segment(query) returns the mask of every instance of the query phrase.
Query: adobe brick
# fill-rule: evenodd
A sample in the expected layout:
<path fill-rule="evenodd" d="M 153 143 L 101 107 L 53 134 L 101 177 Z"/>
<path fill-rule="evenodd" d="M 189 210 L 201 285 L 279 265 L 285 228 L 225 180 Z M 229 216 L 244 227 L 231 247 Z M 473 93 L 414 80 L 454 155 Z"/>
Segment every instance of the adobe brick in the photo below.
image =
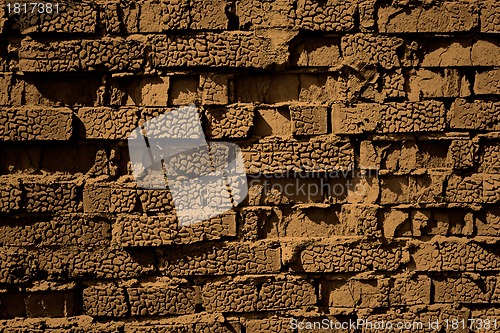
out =
<path fill-rule="evenodd" d="M 46 249 L 40 250 L 35 253 L 39 271 L 50 280 L 61 280 L 85 278 L 107 279 L 118 278 L 126 278 L 137 277 L 151 274 L 155 270 L 154 265 L 154 259 L 152 253 L 147 251 L 142 251 L 139 255 L 131 250 L 126 251 L 120 248 L 112 247 L 94 249 L 66 248 L 57 250 L 51 249 Z"/>
<path fill-rule="evenodd" d="M 228 32 L 218 33 L 207 33 L 194 35 L 170 36 L 155 37 L 151 40 L 152 46 L 152 63 L 155 68 L 186 67 L 199 66 L 216 68 L 217 67 L 227 67 L 266 68 L 271 66 L 284 64 L 287 60 L 288 51 L 284 44 L 274 45 L 272 39 L 264 36 L 257 36 L 253 33 L 239 32 Z M 219 55 L 221 51 L 225 52 L 223 56 Z"/>
<path fill-rule="evenodd" d="M 400 306 L 426 304 L 431 304 L 431 293 L 432 283 L 429 277 L 422 275 L 417 275 L 413 276 L 397 276 L 391 283 L 391 287 L 389 297 L 389 302 L 390 306 Z"/>
<path fill-rule="evenodd" d="M 500 175 L 496 174 L 483 174 L 483 202 L 488 203 L 500 203 Z"/>
<path fill-rule="evenodd" d="M 445 109 L 442 102 L 434 101 L 424 101 L 411 103 L 406 102 L 388 103 L 383 104 L 361 103 L 353 107 L 343 106 L 339 104 L 334 104 L 332 112 L 332 120 L 333 132 L 337 134 L 359 134 L 368 132 L 389 133 L 435 132 L 445 130 Z"/>
<path fill-rule="evenodd" d="M 446 201 L 454 203 L 480 203 L 483 199 L 483 179 L 482 175 L 478 174 L 472 174 L 474 175 L 464 177 L 457 175 L 451 175 L 448 181 L 447 185 L 445 189 L 446 193 Z"/>
<path fill-rule="evenodd" d="M 500 69 L 490 69 L 492 70 L 480 71 L 476 72 L 474 84 L 474 93 L 477 95 L 500 94 Z"/>
<path fill-rule="evenodd" d="M 229 5 L 227 1 L 213 0 L 194 0 L 189 2 L 190 10 L 190 28 L 193 30 L 203 30 L 228 29 L 228 19 L 226 14 L 227 6 Z"/>
<path fill-rule="evenodd" d="M 79 109 L 77 115 L 78 118 L 84 126 L 84 131 L 80 134 L 82 138 L 89 139 L 106 139 L 110 140 L 123 139 L 127 139 L 131 132 L 135 129 L 138 120 L 135 108 L 89 108 L 85 107 Z"/>
<path fill-rule="evenodd" d="M 199 89 L 201 93 L 201 98 L 202 104 L 209 105 L 224 105 L 229 103 L 229 87 L 230 83 L 229 76 L 225 75 L 211 74 L 207 74 L 205 75 L 200 75 L 200 84 Z"/>
<path fill-rule="evenodd" d="M 149 76 L 135 77 L 112 77 L 110 80 L 110 89 L 109 93 L 110 105 L 115 106 L 145 106 L 156 107 L 167 106 L 169 85 L 170 81 L 168 76 Z"/>
<path fill-rule="evenodd" d="M 447 32 L 470 31 L 477 27 L 479 23 L 479 17 L 476 7 L 472 4 L 456 2 L 446 2 L 427 7 L 419 6 L 413 8 L 390 6 L 381 6 L 378 10 L 377 24 L 380 32 L 385 33 L 426 33 L 431 32 L 442 33 Z"/>
<path fill-rule="evenodd" d="M 475 219 L 475 226 L 478 236 L 491 236 L 496 237 L 500 236 L 500 210 L 497 208 L 487 208 Z"/>
<path fill-rule="evenodd" d="M 137 71 L 141 69 L 145 58 L 144 54 L 145 44 L 142 37 L 135 37 L 121 38 L 103 37 L 98 40 L 85 39 L 81 40 L 57 41 L 47 42 L 23 39 L 19 51 L 19 69 L 25 72 L 61 72 L 84 71 L 92 71 L 105 70 L 113 72 L 120 71 Z M 71 54 L 73 57 L 66 57 Z"/>
<path fill-rule="evenodd" d="M 3 109 L 0 115 L 0 140 L 5 141 L 46 140 L 68 140 L 72 135 L 72 111 L 67 108 L 50 108 L 33 106 L 35 107 L 19 107 Z"/>
<path fill-rule="evenodd" d="M 310 171 L 326 171 L 351 170 L 353 163 L 354 152 L 350 143 L 341 140 L 333 136 L 326 136 L 306 141 L 279 140 L 268 141 L 263 141 L 257 143 L 242 145 L 242 151 L 248 173 L 275 173 L 291 171 L 300 172 L 305 170 Z"/>
<path fill-rule="evenodd" d="M 42 180 L 23 180 L 23 192 L 24 196 L 23 203 L 23 210 L 31 213 L 54 212 L 62 211 L 67 212 L 74 212 L 79 209 L 78 204 L 77 191 L 78 193 L 78 184 L 71 181 L 62 181 L 47 179 Z"/>
<path fill-rule="evenodd" d="M 290 105 L 290 111 L 292 123 L 292 130 L 293 134 L 297 136 L 304 135 L 319 135 L 327 133 L 327 129 L 328 109 L 326 106 L 304 105 Z"/>
<path fill-rule="evenodd" d="M 290 320 L 288 319 L 274 318 L 270 318 L 260 319 L 251 319 L 247 320 L 245 325 L 247 333 L 258 333 L 262 332 L 277 333 L 295 333 L 290 326 Z"/>
<path fill-rule="evenodd" d="M 478 143 L 473 141 L 467 140 L 453 140 L 450 145 L 448 152 L 448 155 L 453 169 L 468 169 L 474 166 L 478 156 L 477 155 L 479 147 Z"/>
<path fill-rule="evenodd" d="M 106 217 L 99 215 L 86 215 L 79 213 L 74 214 L 64 214 L 51 217 L 27 217 L 20 215 L 6 218 L 4 223 L 0 227 L 0 245 L 7 246 L 28 246 L 89 245 L 96 246 L 109 244 L 111 237 L 110 226 L 110 222 Z"/>
<path fill-rule="evenodd" d="M 205 109 L 205 115 L 207 119 L 207 134 L 210 139 L 233 138 L 247 138 L 253 125 L 254 115 L 254 106 L 249 104 L 234 104 L 232 105 L 217 107 L 209 107 Z"/>
<path fill-rule="evenodd" d="M 138 189 L 138 195 L 139 201 L 142 211 L 146 213 L 161 213 L 159 212 L 168 213 L 173 210 L 173 199 L 170 191 L 165 189 L 166 190 L 154 190 Z"/>
<path fill-rule="evenodd" d="M 461 67 L 484 66 L 500 66 L 500 61 L 496 57 L 490 55 L 497 54 L 500 50 L 500 46 L 497 41 L 489 39 L 472 40 L 470 39 L 438 39 L 434 40 L 430 40 L 426 46 L 420 66 L 425 67 Z"/>
<path fill-rule="evenodd" d="M 389 304 L 389 288 L 390 290 L 389 280 L 384 278 L 377 279 L 369 280 L 354 279 L 346 281 L 344 280 L 320 280 L 320 286 L 322 297 L 321 301 L 324 306 L 344 308 L 368 308 L 387 307 Z"/>
<path fill-rule="evenodd" d="M 195 312 L 195 291 L 193 287 L 181 285 L 171 285 L 164 283 L 146 283 L 140 286 L 126 288 L 130 305 L 130 314 L 133 316 L 154 316 L 190 314 Z"/>
<path fill-rule="evenodd" d="M 4 213 L 8 213 L 19 210 L 21 207 L 21 203 L 22 193 L 21 184 L 17 180 L 6 178 L 0 180 L 0 212 Z"/>
<path fill-rule="evenodd" d="M 293 27 L 294 21 L 293 0 L 264 1 L 246 0 L 238 0 L 236 3 L 236 15 L 239 20 L 239 24 L 241 29 L 279 28 L 288 28 Z"/>
<path fill-rule="evenodd" d="M 500 103 L 493 101 L 480 101 L 468 102 L 462 99 L 456 99 L 452 105 L 449 116 L 450 120 L 450 127 L 453 129 L 470 129 L 495 131 L 500 130 Z"/>
<path fill-rule="evenodd" d="M 42 291 L 30 292 L 26 295 L 25 299 L 26 313 L 27 317 L 69 317 L 79 314 L 77 293 L 72 285 L 66 286 L 68 287 L 61 286 L 56 289 L 58 290 Z"/>
<path fill-rule="evenodd" d="M 331 242 L 325 241 L 318 241 L 305 247 L 300 253 L 299 258 L 300 265 L 293 268 L 297 271 L 331 273 L 361 272 L 374 270 L 377 271 L 393 271 L 398 269 L 403 263 L 407 255 L 405 250 L 397 246 L 381 247 L 373 247 L 373 243 L 360 243 L 344 241 Z"/>
<path fill-rule="evenodd" d="M 365 65 L 368 64 L 379 65 L 384 68 L 389 69 L 396 67 L 400 67 L 401 63 L 397 51 L 404 43 L 402 39 L 396 37 L 369 35 L 371 34 L 354 34 L 342 37 L 341 44 L 341 50 L 344 57 L 344 63 L 351 64 L 356 68 L 355 65 L 361 63 Z"/>
<path fill-rule="evenodd" d="M 357 9 L 356 4 L 348 1 L 338 0 L 329 0 L 320 3 L 310 0 L 306 0 L 298 3 L 295 13 L 295 27 L 306 30 L 335 31 L 349 31 L 354 29 L 355 23 L 355 16 Z"/>
<path fill-rule="evenodd" d="M 490 303 L 492 289 L 487 286 L 482 285 L 487 283 L 486 279 L 475 279 L 467 275 L 463 275 L 459 277 L 442 277 L 437 279 L 433 279 L 434 294 L 433 301 L 436 303 L 448 303 L 473 304 Z"/>
<path fill-rule="evenodd" d="M 26 249 L 9 247 L 0 247 L 0 283 L 10 284 L 21 283 L 28 281 L 34 272 L 34 258 Z"/>
<path fill-rule="evenodd" d="M 500 11 L 500 5 L 495 0 L 486 1 L 482 2 L 480 8 L 481 28 L 481 32 L 490 33 L 496 33 L 500 32 L 500 23 L 499 19 Z"/>
<path fill-rule="evenodd" d="M 83 305 L 85 313 L 90 316 L 103 317 L 125 317 L 129 310 L 124 288 L 118 287 L 111 283 L 98 285 L 88 287 L 83 290 Z"/>
<path fill-rule="evenodd" d="M 178 252 L 175 247 L 165 249 L 160 259 L 160 270 L 163 274 L 171 276 L 210 275 L 242 274 L 273 273 L 277 272 L 281 269 L 280 250 L 275 242 L 244 243 L 224 243 L 210 244 L 206 243 L 196 244 L 190 247 L 188 251 Z"/>
<path fill-rule="evenodd" d="M 470 83 L 464 73 L 457 69 L 445 68 L 442 72 L 434 71 L 436 70 L 419 69 L 410 74 L 408 97 L 411 101 L 417 101 L 423 98 L 467 97 L 471 95 L 470 88 Z"/>
<path fill-rule="evenodd" d="M 424 272 L 427 271 L 439 272 L 454 271 L 466 271 L 470 272 L 489 271 L 497 271 L 500 266 L 500 260 L 493 250 L 488 247 L 473 241 L 452 240 L 429 243 L 422 243 L 418 244 L 416 249 L 411 255 L 416 265 L 416 270 Z"/>

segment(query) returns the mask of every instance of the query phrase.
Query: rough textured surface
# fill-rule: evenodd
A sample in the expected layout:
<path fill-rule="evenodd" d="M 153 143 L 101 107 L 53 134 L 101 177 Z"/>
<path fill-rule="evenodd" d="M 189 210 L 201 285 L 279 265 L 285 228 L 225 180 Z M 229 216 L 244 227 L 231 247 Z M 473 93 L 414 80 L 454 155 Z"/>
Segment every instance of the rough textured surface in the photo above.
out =
<path fill-rule="evenodd" d="M 383 332 L 476 333 L 500 331 L 500 4 L 494 0 L 174 0 L 60 1 L 58 11 L 20 6 L 9 0 L 0 7 L 0 332 L 117 333 L 279 333 L 320 332 L 379 333 Z M 210 142 L 210 157 L 198 153 L 186 160 L 180 155 L 171 158 L 177 168 L 167 170 L 179 178 L 200 160 L 202 173 L 219 164 L 227 140 L 240 148 L 248 182 L 248 193 L 236 207 L 196 224 L 186 224 L 184 215 L 177 216 L 175 191 L 166 187 L 164 176 L 148 175 L 161 187 L 143 188 L 134 178 L 128 143 L 130 132 L 156 117 L 166 117 L 185 105 L 195 105 L 206 138 Z M 212 185 L 200 187 L 206 197 L 187 198 L 191 210 L 216 202 Z M 151 136 L 194 130 L 181 124 L 151 126 Z M 400 330 L 368 325 L 369 320 L 410 324 Z M 148 138 L 147 146 L 156 150 L 158 144 Z M 346 324 L 361 320 L 366 324 L 355 327 Z M 223 174 L 228 183 L 234 181 L 230 174 Z M 242 193 L 230 190 L 234 200 Z"/>

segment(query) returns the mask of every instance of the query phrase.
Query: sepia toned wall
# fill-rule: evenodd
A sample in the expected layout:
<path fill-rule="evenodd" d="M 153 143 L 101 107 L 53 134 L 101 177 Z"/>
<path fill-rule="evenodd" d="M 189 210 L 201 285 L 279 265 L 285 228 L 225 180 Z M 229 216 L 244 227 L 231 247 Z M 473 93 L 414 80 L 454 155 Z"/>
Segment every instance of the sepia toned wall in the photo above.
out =
<path fill-rule="evenodd" d="M 492 1 L 312 0 L 220 0 L 130 1 L 59 2 L 57 14 L 9 13 L 4 3 L 0 15 L 0 332 L 306 332 L 307 324 L 327 319 L 333 323 L 389 321 L 395 323 L 439 323 L 445 332 L 456 332 L 445 320 L 487 319 L 500 330 L 500 54 L 500 4 Z M 248 176 L 248 197 L 236 208 L 202 223 L 179 225 L 168 189 L 141 189 L 132 175 L 127 139 L 131 131 L 151 118 L 192 103 L 198 108 L 207 140 L 236 142 L 241 148 Z M 363 324 L 342 332 L 383 332 Z M 470 332 L 484 332 L 476 324 Z"/>

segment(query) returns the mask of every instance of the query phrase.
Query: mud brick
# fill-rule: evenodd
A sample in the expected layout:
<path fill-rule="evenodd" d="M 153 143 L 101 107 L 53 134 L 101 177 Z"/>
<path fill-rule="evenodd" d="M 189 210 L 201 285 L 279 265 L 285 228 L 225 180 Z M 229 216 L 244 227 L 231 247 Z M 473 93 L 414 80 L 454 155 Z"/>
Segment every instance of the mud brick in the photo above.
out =
<path fill-rule="evenodd" d="M 210 107 L 205 110 L 205 115 L 207 119 L 207 136 L 212 139 L 227 138 L 246 138 L 249 134 L 249 132 L 253 125 L 254 115 L 254 109 L 253 105 L 239 104 L 220 107 Z"/>
<path fill-rule="evenodd" d="M 493 173 L 500 173 L 500 142 L 496 141 L 486 141 L 483 147 L 483 152 L 480 158 L 480 162 L 479 169 L 480 172 Z"/>
<path fill-rule="evenodd" d="M 171 285 L 159 283 L 145 284 L 139 287 L 135 287 L 127 288 L 127 292 L 130 304 L 130 312 L 132 316 L 152 316 L 189 314 L 195 312 L 195 291 L 193 287 L 178 285 Z"/>
<path fill-rule="evenodd" d="M 354 29 L 354 17 L 357 9 L 355 4 L 347 1 L 339 0 L 330 0 L 322 2 L 317 2 L 309 0 L 305 0 L 298 3 L 295 11 L 296 15 L 295 20 L 295 24 L 297 28 L 308 30 L 333 31 L 349 31 Z"/>
<path fill-rule="evenodd" d="M 121 27 L 122 21 L 119 17 L 120 3 L 117 1 L 109 1 L 109 2 L 97 4 L 99 5 L 99 16 L 98 20 L 101 25 L 106 33 L 113 34 L 118 34 L 122 31 Z"/>
<path fill-rule="evenodd" d="M 497 271 L 500 265 L 500 261 L 497 255 L 492 248 L 472 241 L 465 241 L 458 240 L 454 241 L 445 241 L 429 243 L 420 243 L 412 253 L 411 255 L 416 265 L 416 270 L 424 272 L 429 271 L 439 272 L 454 271 L 465 271 L 469 272 L 488 271 Z"/>
<path fill-rule="evenodd" d="M 407 93 L 405 86 L 405 77 L 402 71 L 399 67 L 398 69 L 382 74 L 382 85 L 383 93 L 386 98 L 395 98 L 406 97 Z"/>
<path fill-rule="evenodd" d="M 135 211 L 138 201 L 136 188 L 132 186 L 130 187 L 115 187 L 113 186 L 110 190 L 110 202 L 109 211 L 113 213 L 124 213 L 131 212 Z"/>
<path fill-rule="evenodd" d="M 254 123 L 251 132 L 254 137 L 263 137 L 278 136 L 287 137 L 291 135 L 292 131 L 292 123 L 290 119 L 290 111 L 285 107 L 258 107 L 255 111 Z"/>
<path fill-rule="evenodd" d="M 499 19 L 500 11 L 500 5 L 495 1 L 485 1 L 481 3 L 480 17 L 481 19 L 481 32 L 492 33 L 496 33 L 500 32 L 500 23 Z"/>
<path fill-rule="evenodd" d="M 204 286 L 202 291 L 203 305 L 208 312 L 247 312 L 278 309 L 291 309 L 315 304 L 316 300 L 314 287 L 311 281 L 292 276 L 271 276 L 258 278 L 246 277 L 236 278 L 236 280 L 230 279 L 209 283 Z"/>
<path fill-rule="evenodd" d="M 325 37 L 320 40 L 312 39 L 304 39 L 296 48 L 292 53 L 291 66 L 310 67 L 332 67 L 339 66 L 342 62 L 342 58 L 340 52 L 340 39 L 338 38 Z"/>
<path fill-rule="evenodd" d="M 292 131 L 294 135 L 308 135 L 327 134 L 327 126 L 328 110 L 326 106 L 300 105 L 290 105 L 290 110 L 292 122 Z"/>
<path fill-rule="evenodd" d="M 452 69 L 446 68 L 441 72 L 433 70 L 424 69 L 420 69 L 413 72 L 410 75 L 408 96 L 411 101 L 417 101 L 424 98 L 465 97 L 470 96 L 470 83 L 464 73 L 456 69 Z"/>
<path fill-rule="evenodd" d="M 138 189 L 139 201 L 143 212 L 162 212 L 167 213 L 173 211 L 173 200 L 171 194 L 169 190 L 152 190 Z"/>
<path fill-rule="evenodd" d="M 78 185 L 72 182 L 43 180 L 45 181 L 23 181 L 24 196 L 23 209 L 28 212 L 34 213 L 63 211 L 66 212 L 73 212 L 78 210 L 77 193 Z"/>
<path fill-rule="evenodd" d="M 475 76 L 474 87 L 474 93 L 478 95 L 486 94 L 500 94 L 500 69 L 491 69 L 493 70 L 482 71 L 478 71 Z"/>
<path fill-rule="evenodd" d="M 0 179 L 0 212 L 5 213 L 9 213 L 13 211 L 19 210 L 21 208 L 21 204 L 22 192 L 20 183 L 16 180 L 6 178 L 4 179 Z"/>
<path fill-rule="evenodd" d="M 31 276 L 34 272 L 34 257 L 28 253 L 28 251 L 22 248 L 4 247 L 0 247 L 0 283 L 10 284 L 21 283 L 25 282 L 30 279 Z"/>
<path fill-rule="evenodd" d="M 322 305 L 331 307 L 348 308 L 369 308 L 386 307 L 389 303 L 389 293 L 390 289 L 389 280 L 385 278 L 378 278 L 380 279 L 367 280 L 355 279 L 346 281 L 344 280 L 320 280 L 321 300 Z"/>
<path fill-rule="evenodd" d="M 373 270 L 378 271 L 393 271 L 399 268 L 407 255 L 406 251 L 398 247 L 375 247 L 369 243 L 358 243 L 351 241 L 337 241 L 319 241 L 306 246 L 300 253 L 299 258 L 299 262 L 294 269 L 299 271 L 310 272 L 320 272 L 324 273 L 331 272 L 340 273 L 369 271 Z"/>
<path fill-rule="evenodd" d="M 281 269 L 280 251 L 275 242 L 261 242 L 259 243 L 231 243 L 209 244 L 197 244 L 190 246 L 188 250 L 181 252 L 174 247 L 166 249 L 160 259 L 160 270 L 166 275 L 176 276 L 189 275 L 215 275 L 238 274 L 244 273 L 248 274 L 267 273 L 272 273 L 277 272 Z"/>
<path fill-rule="evenodd" d="M 135 77 L 113 77 L 110 81 L 110 105 L 117 106 L 127 105 L 128 106 L 167 106 L 169 85 L 169 76 L 151 76 Z"/>
<path fill-rule="evenodd" d="M 338 78 L 330 74 L 300 74 L 299 79 L 300 83 L 299 102 L 310 103 L 310 104 L 314 103 L 329 104 L 346 99 L 342 96 L 341 87 Z"/>
<path fill-rule="evenodd" d="M 281 74 L 274 76 L 264 74 L 259 75 L 254 75 L 250 76 L 246 75 L 242 75 L 234 78 L 235 94 L 236 101 L 242 103 L 264 103 L 268 104 L 281 103 L 288 103 L 299 100 L 300 79 L 298 74 Z"/>
<path fill-rule="evenodd" d="M 119 71 L 138 71 L 143 64 L 145 43 L 142 37 L 117 38 L 105 37 L 98 40 L 77 40 L 45 42 L 32 40 L 22 39 L 19 51 L 19 68 L 25 72 L 60 72 L 85 71 L 94 71 L 105 70 L 114 72 Z"/>
<path fill-rule="evenodd" d="M 268 318 L 266 319 L 251 319 L 246 322 L 246 333 L 257 333 L 261 332 L 278 333 L 290 333 L 295 332 L 290 326 L 290 319 Z"/>
<path fill-rule="evenodd" d="M 409 176 L 395 176 L 391 177 L 387 177 L 381 178 L 380 183 L 380 202 L 382 205 L 391 204 L 395 204 L 410 203 L 412 196 L 412 192 L 415 188 L 414 179 Z"/>
<path fill-rule="evenodd" d="M 105 317 L 125 317 L 129 310 L 126 296 L 124 288 L 118 287 L 111 283 L 104 284 L 87 287 L 83 291 L 83 305 L 85 313 L 90 316 Z"/>
<path fill-rule="evenodd" d="M 380 230 L 378 230 L 377 211 L 379 206 L 375 205 L 368 205 L 346 204 L 342 206 L 342 212 L 341 219 L 343 231 L 339 235 L 352 236 L 380 236 Z"/>
<path fill-rule="evenodd" d="M 36 10 L 33 14 L 29 8 L 27 13 L 22 13 L 18 19 L 20 32 L 23 34 L 36 33 L 84 33 L 91 34 L 96 32 L 97 22 L 97 5 L 90 3 L 75 3 L 69 4 L 61 3 L 57 3 L 57 12 L 54 3 L 52 13 L 48 13 L 48 6 L 46 11 L 43 16 L 38 14 Z M 13 16 L 9 19 L 14 20 Z"/>
<path fill-rule="evenodd" d="M 191 19 L 190 28 L 194 30 L 203 30 L 228 29 L 228 19 L 226 15 L 226 9 L 228 5 L 228 1 L 208 0 L 195 0 L 189 2 Z"/>
<path fill-rule="evenodd" d="M 84 131 L 81 134 L 82 137 L 88 139 L 107 139 L 111 140 L 120 139 L 127 139 L 130 134 L 135 128 L 137 124 L 137 119 L 136 110 L 133 108 L 121 108 L 117 109 L 113 108 L 79 108 L 77 116 L 84 127 Z"/>
<path fill-rule="evenodd" d="M 132 322 L 123 326 L 123 333 L 166 333 L 173 332 L 194 333 L 201 332 L 206 333 L 210 332 L 217 333 L 228 333 L 241 332 L 241 324 L 236 320 L 225 320 L 216 315 L 210 314 L 195 314 L 191 315 L 186 315 L 158 320 L 145 322 L 141 321 L 136 322 Z"/>
<path fill-rule="evenodd" d="M 241 281 L 234 281 L 227 279 L 222 281 L 210 282 L 203 286 L 202 293 L 203 306 L 206 311 L 210 313 L 217 312 L 251 312 L 256 311 L 259 298 L 259 293 L 256 281 L 249 279 Z"/>
<path fill-rule="evenodd" d="M 378 222 L 381 226 L 383 230 L 384 238 L 390 239 L 395 237 L 408 236 L 412 235 L 410 228 L 411 221 L 409 212 L 405 210 L 393 208 L 386 209 L 380 209 L 378 216 Z"/>
<path fill-rule="evenodd" d="M 251 30 L 263 28 L 288 28 L 293 27 L 294 21 L 293 0 L 281 0 L 275 1 L 267 0 L 263 1 L 247 0 L 238 0 L 236 3 L 236 14 L 239 19 L 240 28 L 243 30 L 251 29 Z"/>
<path fill-rule="evenodd" d="M 468 177 L 464 177 L 456 175 L 452 175 L 448 180 L 448 183 L 446 187 L 446 199 L 448 202 L 459 203 L 478 203 L 482 201 L 483 195 L 483 179 L 482 175 L 478 174 L 473 175 Z"/>
<path fill-rule="evenodd" d="M 453 129 L 464 129 L 487 130 L 493 131 L 500 130 L 500 103 L 492 101 L 482 101 L 468 102 L 458 98 L 452 105 L 450 113 L 450 127 Z"/>
<path fill-rule="evenodd" d="M 66 140 L 70 138 L 72 134 L 72 113 L 70 109 L 66 108 L 20 107 L 3 109 L 0 116 L 0 140 L 5 141 L 45 140 Z"/>
<path fill-rule="evenodd" d="M 403 44 L 403 40 L 397 37 L 379 36 L 363 34 L 355 34 L 342 37 L 341 44 L 341 48 L 345 63 L 350 64 L 356 67 L 356 64 L 370 64 L 379 65 L 384 68 L 389 69 L 400 66 L 400 60 L 397 51 Z"/>
<path fill-rule="evenodd" d="M 500 236 L 500 210 L 497 208 L 490 208 L 484 210 L 484 212 L 475 219 L 475 225 L 477 232 L 477 236 L 493 236 L 495 237 Z"/>
<path fill-rule="evenodd" d="M 83 193 L 83 208 L 85 213 L 106 213 L 110 211 L 111 197 L 111 191 L 110 187 L 106 184 L 92 183 L 88 183 L 84 186 Z"/>
<path fill-rule="evenodd" d="M 348 107 L 335 104 L 332 111 L 332 120 L 333 132 L 339 134 L 359 134 L 367 132 L 392 133 L 405 133 L 442 131 L 445 127 L 445 109 L 442 102 L 432 101 L 423 101 L 425 102 L 405 103 L 406 102 L 398 103 L 374 104 L 363 103 L 359 104 L 354 107 Z"/>
<path fill-rule="evenodd" d="M 459 277 L 444 277 L 436 279 L 433 279 L 434 295 L 434 303 L 452 303 L 469 304 L 488 303 L 490 302 L 491 294 L 487 289 L 489 289 L 484 280 L 476 277 L 475 279 L 467 275 L 463 275 Z"/>
<path fill-rule="evenodd" d="M 429 277 L 423 275 L 407 276 L 399 276 L 392 280 L 389 296 L 389 303 L 391 306 L 408 305 L 431 304 L 431 291 L 432 283 Z"/>
<path fill-rule="evenodd" d="M 258 143 L 242 146 L 243 157 L 248 171 L 248 173 L 284 173 L 288 171 L 300 172 L 305 171 L 322 171 L 326 172 L 338 170 L 351 170 L 353 161 L 353 149 L 350 143 L 344 142 L 333 136 L 326 136 L 321 140 L 319 136 L 316 140 L 307 141 L 286 141 L 280 140 Z M 312 154 L 312 151 L 323 152 L 323 154 Z"/>
<path fill-rule="evenodd" d="M 459 236 L 469 236 L 473 234 L 474 230 L 474 217 L 472 212 L 466 209 L 461 209 L 455 208 L 451 209 L 445 208 L 440 209 L 415 209 L 410 211 L 411 220 L 412 235 L 419 237 L 423 235 Z"/>
<path fill-rule="evenodd" d="M 410 8 L 390 6 L 383 6 L 378 9 L 378 15 L 377 22 L 380 33 L 406 33 L 447 32 L 470 31 L 478 26 L 479 22 L 479 17 L 477 10 L 473 4 L 462 3 L 458 2 L 441 3 L 425 8 L 420 7 Z"/>
<path fill-rule="evenodd" d="M 184 29 L 188 28 L 190 19 L 189 12 L 189 1 L 185 0 L 183 0 L 176 2 L 167 2 L 145 1 L 140 4 L 140 9 L 138 15 L 138 26 L 140 29 L 136 32 L 146 33 L 163 32 L 161 31 Z"/>
<path fill-rule="evenodd" d="M 473 141 L 465 140 L 453 140 L 449 148 L 448 154 L 452 165 L 454 169 L 467 169 L 473 167 L 477 158 L 477 154 L 479 147 L 478 143 Z"/>
<path fill-rule="evenodd" d="M 488 203 L 500 203 L 500 175 L 494 174 L 484 174 L 483 177 L 483 202 Z"/>
<path fill-rule="evenodd" d="M 34 292 L 29 292 L 25 297 L 26 313 L 28 317 L 68 317 L 80 314 L 79 313 L 77 295 L 73 283 L 65 286 L 63 285 L 55 287 L 54 290 L 42 290 Z"/>
<path fill-rule="evenodd" d="M 63 214 L 52 217 L 48 216 L 27 217 L 22 215 L 6 218 L 0 228 L 0 244 L 4 246 L 33 246 L 84 245 L 92 245 L 96 246 L 109 244 L 111 236 L 110 229 L 110 222 L 105 217 L 98 215 L 86 215 L 77 213 L 75 214 Z"/>
<path fill-rule="evenodd" d="M 452 67 L 475 66 L 499 66 L 500 62 L 497 58 L 489 55 L 496 54 L 500 51 L 500 46 L 497 40 L 484 39 L 473 41 L 470 39 L 437 39 L 435 40 L 430 40 L 425 48 L 425 53 L 420 64 L 423 67 Z"/>
<path fill-rule="evenodd" d="M 212 74 L 200 75 L 200 84 L 199 89 L 201 92 L 201 96 L 202 104 L 211 105 L 228 104 L 229 100 L 229 77 L 225 75 Z"/>
<path fill-rule="evenodd" d="M 155 68 L 184 67 L 201 66 L 205 67 L 209 66 L 213 68 L 218 67 L 245 67 L 266 68 L 273 65 L 283 64 L 286 61 L 287 51 L 284 44 L 276 45 L 272 43 L 272 39 L 264 36 L 257 36 L 253 33 L 237 32 L 224 32 L 222 33 L 211 33 L 199 34 L 191 36 L 175 36 L 155 37 L 152 41 L 152 63 Z"/>
<path fill-rule="evenodd" d="M 178 231 L 174 239 L 174 243 L 181 244 L 185 244 L 220 239 L 226 237 L 232 237 L 236 236 L 236 214 L 232 212 L 226 212 L 226 213 L 216 216 L 204 221 L 195 223 L 191 225 L 181 226 Z"/>
<path fill-rule="evenodd" d="M 90 249 L 70 248 L 57 250 L 49 249 L 40 250 L 36 253 L 39 270 L 49 280 L 61 280 L 87 278 L 105 279 L 138 277 L 150 274 L 154 271 L 153 256 L 151 252 L 143 251 L 138 256 L 136 253 L 117 248 L 109 247 L 104 249 Z"/>

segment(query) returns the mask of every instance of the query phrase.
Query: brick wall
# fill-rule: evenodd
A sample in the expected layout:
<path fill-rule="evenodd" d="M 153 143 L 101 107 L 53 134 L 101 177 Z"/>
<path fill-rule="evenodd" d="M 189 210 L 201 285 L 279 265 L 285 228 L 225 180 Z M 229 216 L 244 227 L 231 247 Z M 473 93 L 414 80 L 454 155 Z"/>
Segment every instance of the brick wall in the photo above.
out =
<path fill-rule="evenodd" d="M 480 318 L 500 321 L 500 251 L 498 247 L 500 228 L 500 7 L 496 1 L 463 1 L 213 0 L 61 2 L 58 15 L 9 14 L 6 5 L 0 11 L 0 332 L 298 332 L 290 320 L 317 322 L 324 319 L 342 323 L 352 320 L 421 321 Z M 192 102 L 197 106 L 208 139 L 236 142 L 241 147 L 249 178 L 248 196 L 236 209 L 199 224 L 179 226 L 169 190 L 138 188 L 132 175 L 127 143 L 129 133 L 146 120 Z M 376 332 L 375 328 L 359 327 L 344 332 Z M 307 165 L 313 176 L 299 172 Z"/>

